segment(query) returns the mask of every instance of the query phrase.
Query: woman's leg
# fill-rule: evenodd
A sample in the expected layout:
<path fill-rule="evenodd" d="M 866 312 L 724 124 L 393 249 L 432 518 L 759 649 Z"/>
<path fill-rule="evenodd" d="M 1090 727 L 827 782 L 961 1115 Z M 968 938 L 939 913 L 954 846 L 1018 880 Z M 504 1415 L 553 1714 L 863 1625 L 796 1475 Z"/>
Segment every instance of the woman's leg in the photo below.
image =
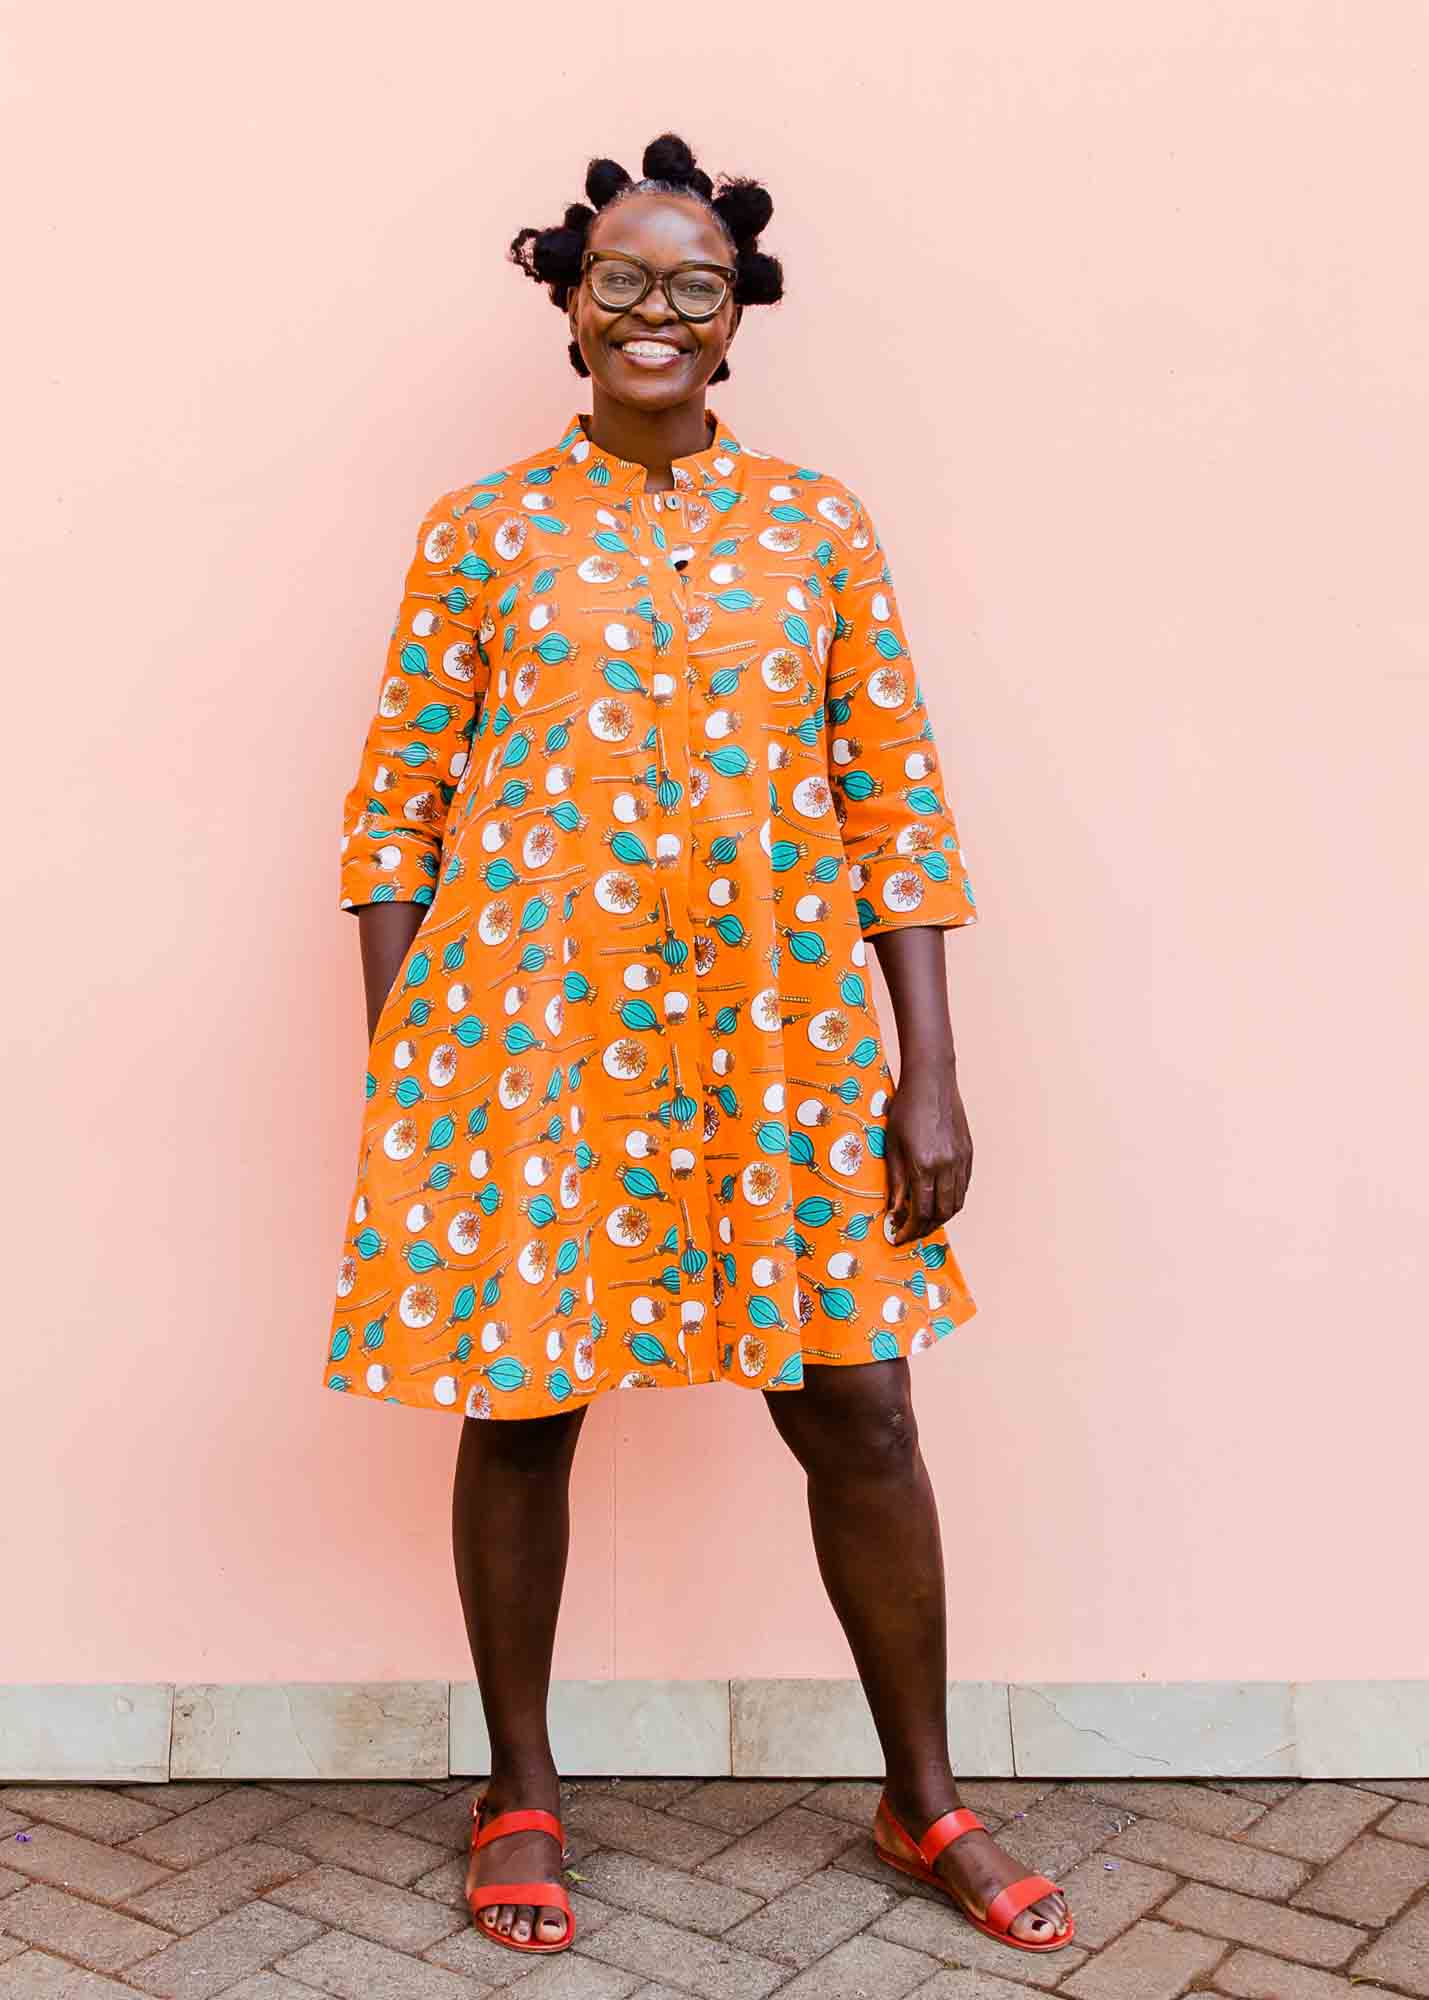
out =
<path fill-rule="evenodd" d="M 960 1804 L 947 1744 L 945 1592 L 939 1525 L 929 1476 L 920 1451 L 906 1359 L 857 1365 L 806 1367 L 804 1389 L 765 1394 L 774 1424 L 807 1473 L 810 1516 L 820 1572 L 851 1647 L 883 1750 L 889 1804 L 915 1839 L 936 1817 Z M 998 1890 L 1029 1872 L 984 1833 L 972 1833 L 945 1850 L 936 1868 L 980 1916 Z M 1041 1900 L 1013 1922 L 1013 1935 L 1042 1943 L 1065 1925 L 1066 1905 L 1060 1896 Z"/>
<path fill-rule="evenodd" d="M 559 1784 L 546 1729 L 551 1661 L 569 1543 L 568 1478 L 585 1409 L 568 1414 L 525 1420 L 463 1419 L 454 1483 L 452 1522 L 456 1572 L 491 1748 L 488 1818 L 519 1807 L 559 1812 Z M 537 1832 L 512 1834 L 488 1843 L 470 1862 L 468 1887 L 490 1880 L 526 1881 L 560 1879 L 563 1863 L 553 1836 Z M 502 1906 L 482 1912 L 488 1926 L 518 1938 L 558 1941 L 567 1923 L 560 1909 Z"/>

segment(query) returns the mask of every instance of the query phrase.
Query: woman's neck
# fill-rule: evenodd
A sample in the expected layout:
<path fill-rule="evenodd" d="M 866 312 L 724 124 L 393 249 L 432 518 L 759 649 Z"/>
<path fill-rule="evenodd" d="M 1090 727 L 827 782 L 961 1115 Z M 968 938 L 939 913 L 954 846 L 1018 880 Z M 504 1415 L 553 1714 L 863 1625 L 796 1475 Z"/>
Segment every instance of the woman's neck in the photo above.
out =
<path fill-rule="evenodd" d="M 673 487 L 672 460 L 704 451 L 710 443 L 710 428 L 702 391 L 698 397 L 665 410 L 646 413 L 614 400 L 595 384 L 588 435 L 600 449 L 647 468 L 647 487 L 658 492 Z"/>

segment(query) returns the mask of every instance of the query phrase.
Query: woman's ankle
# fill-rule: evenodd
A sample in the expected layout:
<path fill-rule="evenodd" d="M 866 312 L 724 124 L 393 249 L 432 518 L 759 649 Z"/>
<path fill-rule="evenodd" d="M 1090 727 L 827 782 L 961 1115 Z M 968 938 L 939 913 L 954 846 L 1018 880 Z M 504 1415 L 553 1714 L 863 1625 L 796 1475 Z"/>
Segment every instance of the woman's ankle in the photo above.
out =
<path fill-rule="evenodd" d="M 553 1806 L 559 1796 L 560 1778 L 553 1759 L 524 1757 L 517 1759 L 492 1760 L 493 1769 L 485 1784 L 485 1790 L 495 1803 L 501 1803 L 505 1809 L 513 1809 L 517 1804 L 540 1805 L 549 1800 Z"/>

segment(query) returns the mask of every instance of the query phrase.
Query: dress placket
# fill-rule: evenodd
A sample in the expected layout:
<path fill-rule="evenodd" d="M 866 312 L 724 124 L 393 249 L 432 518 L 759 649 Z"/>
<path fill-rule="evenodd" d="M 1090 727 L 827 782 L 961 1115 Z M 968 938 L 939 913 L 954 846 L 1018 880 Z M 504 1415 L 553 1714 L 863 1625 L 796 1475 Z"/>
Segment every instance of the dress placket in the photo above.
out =
<path fill-rule="evenodd" d="M 653 881 L 660 921 L 664 998 L 678 993 L 684 1004 L 665 1018 L 662 1113 L 667 1192 L 677 1223 L 678 1242 L 673 1262 L 661 1267 L 678 1274 L 677 1309 L 678 1341 L 687 1381 L 703 1380 L 715 1371 L 714 1248 L 703 1126 L 707 1078 L 696 988 L 695 914 L 702 902 L 693 872 L 697 866 L 693 819 L 691 686 L 685 579 L 670 557 L 668 545 L 684 531 L 679 491 L 646 492 L 642 470 L 632 497 L 649 561 L 642 565 L 656 622 L 670 628 L 669 645 L 656 655 L 655 672 L 668 675 L 671 684 L 668 702 L 651 693 L 655 765 L 662 784 L 671 779 L 678 789 L 673 805 L 658 810 L 656 842 L 673 835 L 679 846 L 672 865 L 657 863 Z M 668 547 L 661 549 L 653 531 L 658 527 Z"/>

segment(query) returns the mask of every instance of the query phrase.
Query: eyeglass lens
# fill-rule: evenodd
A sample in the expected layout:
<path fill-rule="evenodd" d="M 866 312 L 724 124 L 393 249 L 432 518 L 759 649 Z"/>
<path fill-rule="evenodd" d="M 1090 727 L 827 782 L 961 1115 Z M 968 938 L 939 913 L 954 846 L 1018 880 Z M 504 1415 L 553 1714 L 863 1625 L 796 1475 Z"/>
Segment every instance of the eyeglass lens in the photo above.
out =
<path fill-rule="evenodd" d="M 664 279 L 669 297 L 676 311 L 699 317 L 707 316 L 718 310 L 728 289 L 726 280 L 718 272 L 696 268 L 678 271 Z M 591 264 L 590 276 L 593 293 L 600 303 L 612 309 L 628 307 L 639 300 L 646 285 L 646 273 L 640 266 L 620 261 L 605 261 Z"/>

